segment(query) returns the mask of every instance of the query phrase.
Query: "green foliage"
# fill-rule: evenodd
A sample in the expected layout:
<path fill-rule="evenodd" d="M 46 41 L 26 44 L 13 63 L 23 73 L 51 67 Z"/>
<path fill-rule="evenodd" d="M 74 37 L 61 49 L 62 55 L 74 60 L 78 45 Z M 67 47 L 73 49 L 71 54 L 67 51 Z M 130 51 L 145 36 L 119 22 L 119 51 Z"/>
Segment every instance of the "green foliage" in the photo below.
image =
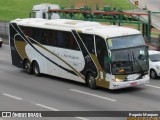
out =
<path fill-rule="evenodd" d="M 110 5 L 112 7 L 116 7 L 124 9 L 128 9 L 131 8 L 132 5 L 128 2 L 128 0 L 0 0 L 0 6 L 1 4 L 0 11 L 0 20 L 10 21 L 11 20 L 18 18 L 25 18 L 29 17 L 29 15 L 32 9 L 33 5 L 44 3 L 49 3 L 58 4 L 62 7 L 70 7 L 74 5 L 79 5 L 78 7 L 82 5 L 89 5 L 87 6 L 92 7 L 94 6 L 99 5 L 99 8 L 103 8 L 103 6 L 108 5 Z M 97 1 L 97 4 L 95 5 L 95 2 Z M 101 4 L 99 3 L 104 3 L 105 1 L 105 4 Z"/>

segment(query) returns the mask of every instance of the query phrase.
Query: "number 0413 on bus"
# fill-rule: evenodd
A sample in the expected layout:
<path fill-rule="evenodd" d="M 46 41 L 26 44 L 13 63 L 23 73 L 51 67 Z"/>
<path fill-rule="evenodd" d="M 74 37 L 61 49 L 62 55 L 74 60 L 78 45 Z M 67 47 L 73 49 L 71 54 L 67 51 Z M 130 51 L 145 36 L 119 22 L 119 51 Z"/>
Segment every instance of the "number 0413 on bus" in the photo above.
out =
<path fill-rule="evenodd" d="M 32 73 L 38 76 L 43 73 L 44 74 L 52 75 L 54 76 L 86 83 L 89 87 L 93 89 L 98 86 L 110 89 L 116 89 L 140 85 L 144 84 L 149 82 L 149 77 L 148 73 L 149 65 L 148 54 L 148 50 L 145 44 L 143 37 L 139 31 L 131 28 L 110 25 L 108 26 L 95 22 L 83 21 L 79 20 L 59 19 L 48 20 L 44 19 L 34 18 L 29 18 L 25 19 L 18 19 L 11 21 L 9 25 L 10 32 L 10 46 L 11 50 L 12 64 L 20 68 L 24 68 L 27 73 Z"/>

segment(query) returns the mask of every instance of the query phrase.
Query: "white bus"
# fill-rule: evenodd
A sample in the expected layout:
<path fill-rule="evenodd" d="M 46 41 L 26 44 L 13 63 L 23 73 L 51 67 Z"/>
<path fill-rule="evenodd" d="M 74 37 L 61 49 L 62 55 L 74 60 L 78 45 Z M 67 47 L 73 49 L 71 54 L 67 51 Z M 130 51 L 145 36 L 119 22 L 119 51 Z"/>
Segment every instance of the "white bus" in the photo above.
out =
<path fill-rule="evenodd" d="M 143 38 L 140 32 L 134 29 L 123 27 L 109 25 L 109 26 L 99 24 L 101 23 L 76 20 L 60 19 L 56 19 L 50 20 L 34 18 L 29 18 L 25 19 L 18 19 L 11 21 L 9 26 L 10 30 L 10 46 L 11 50 L 12 64 L 18 67 L 23 68 L 29 73 L 32 73 L 38 76 L 42 73 L 68 79 L 86 83 L 89 87 L 93 89 L 98 86 L 110 89 L 116 89 L 134 86 L 147 83 L 149 82 L 149 78 L 148 71 L 149 68 L 148 51 Z"/>

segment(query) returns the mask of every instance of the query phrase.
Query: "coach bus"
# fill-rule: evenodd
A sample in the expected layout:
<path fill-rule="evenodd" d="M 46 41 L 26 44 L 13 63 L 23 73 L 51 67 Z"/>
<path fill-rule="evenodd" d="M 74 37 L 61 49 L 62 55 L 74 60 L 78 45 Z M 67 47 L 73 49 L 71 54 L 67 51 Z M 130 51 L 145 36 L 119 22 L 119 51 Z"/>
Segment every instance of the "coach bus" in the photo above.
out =
<path fill-rule="evenodd" d="M 143 37 L 139 31 L 131 28 L 109 25 L 103 25 L 97 22 L 93 22 L 77 20 L 61 19 L 55 19 L 49 20 L 37 18 L 27 18 L 25 19 L 18 19 L 11 21 L 9 25 L 10 33 L 10 44 L 11 52 L 12 64 L 18 67 L 25 69 L 27 73 L 32 73 L 38 76 L 41 74 L 46 74 L 67 79 L 86 83 L 90 88 L 94 89 L 98 86 L 110 89 L 116 89 L 140 85 L 144 84 L 149 82 L 149 78 L 148 71 L 149 67 L 148 52 L 147 46 L 145 44 Z"/>

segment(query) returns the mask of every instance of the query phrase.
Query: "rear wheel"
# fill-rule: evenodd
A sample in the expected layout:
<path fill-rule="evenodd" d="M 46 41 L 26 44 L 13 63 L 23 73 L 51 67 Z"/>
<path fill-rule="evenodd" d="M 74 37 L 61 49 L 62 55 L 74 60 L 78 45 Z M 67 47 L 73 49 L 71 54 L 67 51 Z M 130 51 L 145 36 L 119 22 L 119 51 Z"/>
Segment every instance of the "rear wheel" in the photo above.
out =
<path fill-rule="evenodd" d="M 31 74 L 32 72 L 32 70 L 29 60 L 25 60 L 24 63 L 24 68 L 27 73 Z"/>
<path fill-rule="evenodd" d="M 155 70 L 151 70 L 150 72 L 150 76 L 152 79 L 156 79 L 157 78 L 157 74 Z"/>
<path fill-rule="evenodd" d="M 87 76 L 87 80 L 86 81 L 88 85 L 91 89 L 96 89 L 96 81 L 93 73 L 88 73 Z"/>
<path fill-rule="evenodd" d="M 36 76 L 40 76 L 40 70 L 39 66 L 37 62 L 34 62 L 33 65 L 33 71 Z"/>

